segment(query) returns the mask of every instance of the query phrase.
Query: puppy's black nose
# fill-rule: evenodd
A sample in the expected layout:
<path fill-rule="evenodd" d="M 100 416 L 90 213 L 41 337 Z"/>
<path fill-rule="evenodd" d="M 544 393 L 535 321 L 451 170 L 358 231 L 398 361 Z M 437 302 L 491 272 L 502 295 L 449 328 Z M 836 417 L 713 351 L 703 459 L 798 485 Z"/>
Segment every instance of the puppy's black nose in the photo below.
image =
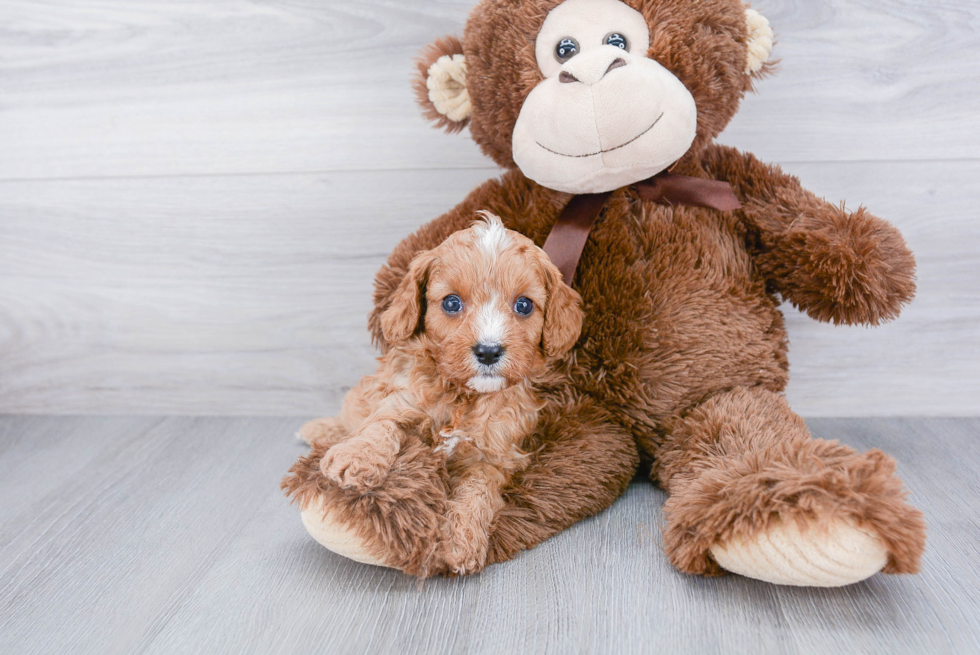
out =
<path fill-rule="evenodd" d="M 489 366 L 494 364 L 500 359 L 504 352 L 503 346 L 498 344 L 485 344 L 481 343 L 474 346 L 472 350 L 476 358 L 481 364 Z"/>

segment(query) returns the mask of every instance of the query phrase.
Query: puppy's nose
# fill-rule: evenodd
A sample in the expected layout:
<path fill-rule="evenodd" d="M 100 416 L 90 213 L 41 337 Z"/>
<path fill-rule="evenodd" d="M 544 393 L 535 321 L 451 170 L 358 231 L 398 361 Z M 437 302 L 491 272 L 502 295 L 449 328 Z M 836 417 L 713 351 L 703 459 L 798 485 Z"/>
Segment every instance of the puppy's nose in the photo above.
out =
<path fill-rule="evenodd" d="M 495 364 L 502 356 L 504 352 L 504 347 L 499 344 L 489 344 L 479 343 L 472 348 L 473 352 L 476 358 L 481 364 L 489 366 Z"/>

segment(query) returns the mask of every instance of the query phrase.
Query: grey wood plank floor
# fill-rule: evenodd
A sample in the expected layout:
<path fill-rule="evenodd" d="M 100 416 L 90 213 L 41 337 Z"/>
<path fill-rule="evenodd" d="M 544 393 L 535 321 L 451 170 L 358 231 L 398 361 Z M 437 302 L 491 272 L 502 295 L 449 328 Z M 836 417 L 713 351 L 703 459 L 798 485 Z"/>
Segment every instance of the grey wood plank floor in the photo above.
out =
<path fill-rule="evenodd" d="M 302 447 L 291 436 L 302 420 L 287 418 L 141 418 L 0 416 L 0 651 L 7 653 L 594 653 L 975 653 L 980 651 L 980 510 L 980 489 L 975 482 L 980 456 L 974 445 L 980 419 L 816 419 L 809 422 L 816 436 L 837 439 L 859 448 L 881 447 L 895 456 L 913 502 L 924 510 L 931 531 L 921 575 L 899 577 L 878 575 L 859 585 L 832 590 L 784 588 L 733 576 L 705 579 L 680 575 L 667 564 L 659 540 L 663 492 L 638 479 L 613 507 L 506 563 L 469 578 L 416 581 L 394 571 L 354 563 L 327 552 L 310 539 L 276 485 Z"/>
<path fill-rule="evenodd" d="M 458 203 L 474 186 L 499 172 L 467 136 L 439 135 L 421 118 L 409 84 L 415 53 L 436 37 L 460 33 L 474 0 L 215 0 L 196 2 L 133 0 L 0 0 L 0 406 L 0 412 L 40 414 L 193 414 L 316 415 L 335 410 L 345 389 L 374 367 L 365 327 L 373 275 L 399 238 Z M 782 165 L 822 197 L 864 205 L 902 229 L 919 260 L 919 296 L 898 321 L 875 330 L 822 326 L 788 308 L 792 374 L 788 398 L 803 415 L 979 414 L 980 408 L 980 115 L 980 5 L 974 0 L 760 0 L 753 3 L 775 26 L 780 70 L 749 96 L 720 140 Z"/>

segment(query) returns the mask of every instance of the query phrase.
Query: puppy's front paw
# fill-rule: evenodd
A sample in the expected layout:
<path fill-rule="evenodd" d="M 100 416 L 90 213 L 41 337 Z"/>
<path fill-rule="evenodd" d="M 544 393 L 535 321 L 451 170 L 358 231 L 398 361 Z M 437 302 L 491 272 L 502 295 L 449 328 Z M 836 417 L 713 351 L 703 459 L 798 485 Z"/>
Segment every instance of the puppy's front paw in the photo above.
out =
<path fill-rule="evenodd" d="M 458 512 L 451 512 L 449 518 L 449 528 L 451 533 L 444 543 L 444 554 L 446 566 L 453 573 L 459 575 L 466 575 L 478 572 L 485 568 L 489 549 L 489 537 L 485 530 L 473 522 L 472 516 Z"/>
<path fill-rule="evenodd" d="M 467 575 L 481 571 L 486 565 L 487 551 L 486 547 L 482 547 L 478 544 L 464 542 L 454 537 L 447 545 L 447 551 L 445 557 L 447 568 L 457 575 Z"/>
<path fill-rule="evenodd" d="M 328 450 L 321 460 L 320 469 L 325 476 L 340 487 L 363 492 L 380 486 L 387 477 L 391 464 L 391 460 L 365 440 L 355 439 L 335 445 Z"/>
<path fill-rule="evenodd" d="M 320 443 L 329 447 L 341 441 L 345 435 L 344 429 L 339 417 L 329 417 L 312 420 L 303 425 L 297 433 L 297 437 L 311 446 Z"/>

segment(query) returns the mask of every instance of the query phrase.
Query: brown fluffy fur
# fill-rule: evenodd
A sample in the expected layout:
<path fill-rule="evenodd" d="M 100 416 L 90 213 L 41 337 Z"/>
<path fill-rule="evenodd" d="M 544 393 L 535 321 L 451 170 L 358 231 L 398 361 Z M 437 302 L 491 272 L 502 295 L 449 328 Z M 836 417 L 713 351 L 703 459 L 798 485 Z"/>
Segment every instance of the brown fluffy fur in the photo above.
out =
<path fill-rule="evenodd" d="M 697 138 L 672 172 L 729 181 L 743 208 L 729 213 L 691 207 L 669 207 L 643 202 L 630 187 L 614 192 L 596 223 L 580 260 L 575 284 L 587 313 L 580 340 L 560 369 L 566 375 L 541 394 L 546 403 L 529 446 L 530 462 L 503 490 L 504 501 L 491 536 L 489 562 L 505 560 L 610 503 L 621 494 L 638 465 L 636 446 L 669 493 L 665 539 L 670 559 L 682 572 L 718 573 L 708 553 L 709 546 L 732 535 L 757 532 L 777 518 L 818 524 L 839 515 L 875 529 L 889 549 L 888 572 L 917 571 L 924 540 L 922 516 L 906 504 L 892 461 L 877 451 L 861 454 L 831 442 L 815 441 L 779 395 L 788 380 L 787 337 L 778 304 L 786 299 L 821 321 L 872 325 L 895 317 L 914 294 L 914 261 L 897 229 L 863 209 L 851 212 L 817 198 L 793 178 L 747 154 L 711 143 L 733 116 L 752 81 L 745 71 L 747 34 L 740 0 L 625 0 L 647 17 L 651 32 L 650 54 L 681 80 L 695 97 L 698 113 Z M 540 246 L 570 196 L 538 186 L 515 169 L 511 154 L 512 129 L 525 97 L 542 78 L 534 60 L 534 37 L 556 0 L 483 0 L 472 13 L 463 39 L 473 111 L 470 132 L 485 153 L 510 172 L 475 189 L 461 204 L 399 243 L 376 278 L 375 309 L 368 323 L 380 349 L 390 349 L 381 322 L 414 257 L 468 224 L 475 210 L 487 208 Z M 437 466 L 420 472 L 417 488 L 427 490 L 442 473 Z M 418 527 L 441 508 L 431 504 L 420 510 Z M 356 527 L 364 533 L 403 528 L 397 526 Z M 413 537 L 426 544 L 423 527 Z"/>
<path fill-rule="evenodd" d="M 310 443 L 330 446 L 320 455 L 319 468 L 330 484 L 348 492 L 369 495 L 382 486 L 403 450 L 418 450 L 419 441 L 443 456 L 447 478 L 445 516 L 439 548 L 425 548 L 422 562 L 412 561 L 419 574 L 444 569 L 460 575 L 480 570 L 486 565 L 491 525 L 504 505 L 500 491 L 529 461 L 521 448 L 536 426 L 543 404 L 535 388 L 557 380 L 550 363 L 566 354 L 578 338 L 583 318 L 578 294 L 562 283 L 559 271 L 539 248 L 522 235 L 504 230 L 496 217 L 454 234 L 436 248 L 416 255 L 380 323 L 391 348 L 381 359 L 377 374 L 365 377 L 346 397 L 340 417 L 313 421 L 300 432 Z M 473 347 L 489 338 L 506 349 L 489 376 L 473 355 Z M 452 294 L 462 299 L 462 310 L 452 314 L 441 310 L 441 301 Z M 511 309 L 519 296 L 531 299 L 535 308 L 525 317 Z M 487 337 L 487 316 L 493 317 L 495 336 Z M 489 378 L 494 386 L 490 390 L 478 386 Z"/>
<path fill-rule="evenodd" d="M 905 504 L 901 482 L 894 476 L 895 462 L 877 449 L 862 454 L 833 441 L 813 440 L 802 419 L 792 413 L 783 397 L 757 387 L 720 393 L 681 416 L 671 419 L 665 427 L 669 435 L 657 450 L 654 474 L 671 495 L 665 506 L 667 525 L 664 540 L 668 556 L 680 570 L 712 574 L 722 573 L 706 552 L 716 541 L 745 536 L 766 528 L 773 519 L 796 520 L 802 529 L 827 517 L 849 518 L 881 535 L 890 553 L 885 572 L 914 573 L 917 554 L 924 547 L 924 525 L 920 513 Z"/>
<path fill-rule="evenodd" d="M 444 457 L 417 439 L 407 439 L 396 460 L 387 472 L 384 482 L 367 494 L 337 486 L 322 473 L 320 463 L 331 442 L 321 441 L 314 444 L 310 452 L 295 463 L 282 483 L 283 490 L 304 509 L 318 502 L 337 515 L 337 520 L 360 537 L 367 553 L 375 558 L 410 574 L 423 577 L 446 570 L 436 552 L 442 543 L 447 503 L 448 476 Z"/>

